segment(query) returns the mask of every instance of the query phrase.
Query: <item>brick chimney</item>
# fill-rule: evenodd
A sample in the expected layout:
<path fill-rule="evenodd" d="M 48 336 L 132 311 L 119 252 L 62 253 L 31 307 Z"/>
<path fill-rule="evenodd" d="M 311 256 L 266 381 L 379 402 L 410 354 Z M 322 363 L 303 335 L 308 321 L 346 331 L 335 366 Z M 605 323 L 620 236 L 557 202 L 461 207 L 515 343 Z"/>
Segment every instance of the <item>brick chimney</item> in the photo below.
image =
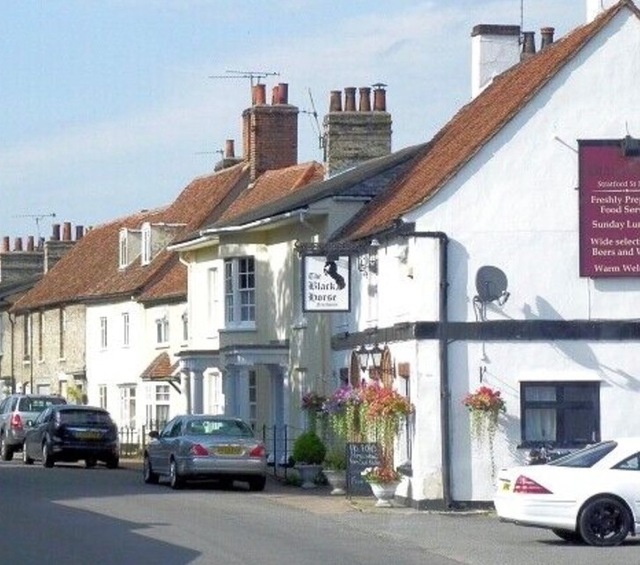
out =
<path fill-rule="evenodd" d="M 471 75 L 472 98 L 476 97 L 484 88 L 490 84 L 493 78 L 516 64 L 520 61 L 520 26 L 510 25 L 479 24 L 473 27 L 471 35 L 472 39 L 472 56 Z"/>
<path fill-rule="evenodd" d="M 392 117 L 386 110 L 386 91 L 383 84 L 374 84 L 373 89 L 373 106 L 371 102 L 371 87 L 363 87 L 359 88 L 359 98 L 358 109 L 356 109 L 356 87 L 348 87 L 344 88 L 344 111 L 340 91 L 331 91 L 330 96 L 329 113 L 323 118 L 326 176 L 330 177 L 371 159 L 386 155 L 391 152 Z"/>
<path fill-rule="evenodd" d="M 252 106 L 243 112 L 243 158 L 250 163 L 250 174 L 252 182 L 265 171 L 279 169 L 297 164 L 298 144 L 298 108 L 288 103 L 288 84 L 280 83 L 273 89 L 271 105 L 266 103 L 266 88 L 264 84 L 254 85 L 252 93 Z"/>

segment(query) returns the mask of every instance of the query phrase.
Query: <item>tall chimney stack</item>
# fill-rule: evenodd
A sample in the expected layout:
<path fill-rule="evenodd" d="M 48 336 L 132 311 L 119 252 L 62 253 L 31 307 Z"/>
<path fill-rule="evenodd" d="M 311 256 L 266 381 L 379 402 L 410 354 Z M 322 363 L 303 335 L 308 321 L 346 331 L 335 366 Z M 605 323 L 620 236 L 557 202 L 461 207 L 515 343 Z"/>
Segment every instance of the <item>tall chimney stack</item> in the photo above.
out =
<path fill-rule="evenodd" d="M 510 25 L 479 24 L 473 27 L 471 34 L 472 57 L 471 70 L 472 99 L 479 95 L 491 82 L 493 78 L 520 62 L 520 26 Z"/>
<path fill-rule="evenodd" d="M 330 177 L 371 159 L 386 155 L 391 152 L 391 116 L 386 110 L 386 92 L 383 84 L 379 83 L 374 86 L 374 106 L 371 110 L 371 87 L 361 87 L 358 112 L 355 107 L 356 87 L 348 87 L 344 88 L 345 102 L 343 112 L 340 102 L 340 91 L 331 91 L 330 96 L 329 113 L 325 116 L 323 124 L 324 130 L 326 176 Z"/>

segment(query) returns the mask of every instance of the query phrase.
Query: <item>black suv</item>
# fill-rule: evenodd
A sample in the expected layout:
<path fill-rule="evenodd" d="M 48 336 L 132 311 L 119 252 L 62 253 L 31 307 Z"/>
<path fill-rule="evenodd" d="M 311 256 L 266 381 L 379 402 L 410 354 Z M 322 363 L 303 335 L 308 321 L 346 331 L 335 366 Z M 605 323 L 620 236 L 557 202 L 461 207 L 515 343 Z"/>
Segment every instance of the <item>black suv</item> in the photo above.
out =
<path fill-rule="evenodd" d="M 12 459 L 14 451 L 22 449 L 25 433 L 25 425 L 28 420 L 35 420 L 42 411 L 49 406 L 54 405 L 67 404 L 63 397 L 54 395 L 22 394 L 12 394 L 4 399 L 0 405 L 0 459 L 7 461 Z"/>
<path fill-rule="evenodd" d="M 94 467 L 98 461 L 104 462 L 108 468 L 117 468 L 119 464 L 119 447 L 118 430 L 109 413 L 102 408 L 69 404 L 71 405 L 52 405 L 45 409 L 34 422 L 30 422 L 25 437 L 23 452 L 23 460 L 25 464 L 30 464 L 39 459 L 45 467 L 52 467 L 55 462 L 76 462 L 84 459 L 86 467 Z"/>

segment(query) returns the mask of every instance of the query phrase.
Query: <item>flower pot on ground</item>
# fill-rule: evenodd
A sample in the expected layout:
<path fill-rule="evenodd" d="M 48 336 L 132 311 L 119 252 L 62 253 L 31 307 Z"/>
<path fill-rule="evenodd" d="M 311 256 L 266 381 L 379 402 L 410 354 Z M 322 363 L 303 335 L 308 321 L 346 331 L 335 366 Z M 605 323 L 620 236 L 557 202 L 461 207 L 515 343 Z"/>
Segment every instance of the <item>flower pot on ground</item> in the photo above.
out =
<path fill-rule="evenodd" d="M 377 500 L 376 507 L 392 507 L 396 489 L 400 483 L 401 479 L 401 475 L 396 470 L 382 467 L 373 467 L 365 469 L 362 473 L 362 476 L 369 484 L 373 493 Z"/>
<path fill-rule="evenodd" d="M 295 461 L 295 467 L 301 475 L 302 483 L 302 488 L 312 488 L 316 486 L 315 482 L 322 469 L 322 464 L 326 455 L 326 447 L 318 435 L 312 431 L 308 431 L 303 433 L 295 440 L 293 448 L 293 457 Z"/>
<path fill-rule="evenodd" d="M 335 495 L 342 495 L 346 494 L 346 455 L 344 447 L 343 449 L 333 449 L 328 452 L 323 463 L 323 471 L 324 475 L 332 489 L 330 494 Z"/>

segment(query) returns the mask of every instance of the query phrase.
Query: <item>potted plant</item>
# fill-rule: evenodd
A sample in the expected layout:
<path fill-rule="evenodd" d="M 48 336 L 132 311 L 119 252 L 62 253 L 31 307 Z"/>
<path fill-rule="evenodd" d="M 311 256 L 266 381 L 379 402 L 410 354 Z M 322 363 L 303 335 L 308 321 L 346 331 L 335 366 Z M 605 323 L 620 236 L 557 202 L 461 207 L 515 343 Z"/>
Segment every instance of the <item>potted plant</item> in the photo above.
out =
<path fill-rule="evenodd" d="M 371 487 L 373 494 L 377 498 L 376 507 L 391 507 L 396 489 L 401 480 L 401 476 L 399 472 L 391 467 L 387 466 L 368 467 L 361 473 L 365 481 L 367 481 Z"/>
<path fill-rule="evenodd" d="M 322 464 L 326 455 L 326 446 L 316 432 L 312 431 L 305 431 L 295 440 L 293 448 L 293 456 L 295 463 L 295 467 L 301 475 L 302 484 L 302 488 L 314 488 L 316 479 L 322 468 Z"/>
<path fill-rule="evenodd" d="M 501 395 L 500 391 L 487 386 L 481 386 L 473 392 L 466 395 L 463 400 L 463 403 L 467 408 L 470 413 L 471 421 L 471 438 L 477 442 L 482 443 L 486 438 L 488 442 L 492 473 L 493 477 L 495 473 L 494 448 L 494 440 L 498 425 L 499 415 L 506 412 L 506 404 Z"/>
<path fill-rule="evenodd" d="M 323 474 L 332 488 L 331 495 L 344 495 L 346 492 L 346 456 L 345 447 L 343 446 L 340 448 L 334 448 L 328 451 L 323 462 Z"/>
<path fill-rule="evenodd" d="M 323 414 L 323 406 L 326 400 L 326 397 L 314 391 L 309 391 L 302 396 L 301 405 L 302 410 L 307 414 L 308 428 L 312 431 L 317 431 L 317 418 Z"/>

